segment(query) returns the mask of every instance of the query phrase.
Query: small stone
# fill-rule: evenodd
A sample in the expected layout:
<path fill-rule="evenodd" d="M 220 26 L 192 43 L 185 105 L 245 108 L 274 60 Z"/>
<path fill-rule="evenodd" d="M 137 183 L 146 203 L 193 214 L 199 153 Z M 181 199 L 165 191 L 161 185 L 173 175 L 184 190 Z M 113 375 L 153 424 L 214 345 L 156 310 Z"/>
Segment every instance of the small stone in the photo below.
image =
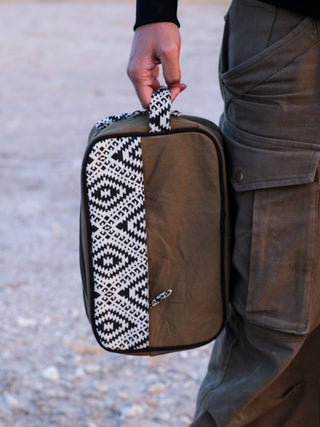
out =
<path fill-rule="evenodd" d="M 54 382 L 56 382 L 58 381 L 60 377 L 58 369 L 55 366 L 51 365 L 42 372 L 42 375 L 44 378 Z"/>
<path fill-rule="evenodd" d="M 51 317 L 47 316 L 42 320 L 42 325 L 45 326 L 49 326 L 47 325 L 51 324 L 52 320 Z"/>
<path fill-rule="evenodd" d="M 61 224 L 57 223 L 54 223 L 53 226 L 53 231 L 55 234 L 59 234 L 60 233 L 62 229 Z"/>
<path fill-rule="evenodd" d="M 37 322 L 37 320 L 36 319 L 21 317 L 19 316 L 17 319 L 18 326 L 23 327 L 31 327 L 36 326 Z"/>
<path fill-rule="evenodd" d="M 158 380 L 158 375 L 154 374 L 149 374 L 148 376 L 147 374 L 146 381 L 146 382 L 150 384 Z"/>
<path fill-rule="evenodd" d="M 148 420 L 148 427 L 159 427 L 159 419 L 155 419 L 155 421 Z M 140 424 L 143 425 L 145 424 Z"/>
<path fill-rule="evenodd" d="M 191 421 L 192 421 L 189 417 L 185 416 L 182 416 L 180 417 L 181 425 L 183 424 L 184 425 L 190 425 Z"/>
<path fill-rule="evenodd" d="M 186 359 L 190 356 L 189 355 L 187 351 L 182 351 L 180 354 L 180 358 L 182 359 Z"/>
<path fill-rule="evenodd" d="M 160 401 L 151 399 L 147 399 L 146 398 L 145 403 L 149 408 L 155 409 L 153 408 L 158 408 L 159 406 L 159 402 Z M 155 396 L 155 399 L 157 399 L 157 396 Z"/>
<path fill-rule="evenodd" d="M 166 389 L 165 385 L 161 383 L 158 383 L 153 385 L 149 388 L 148 392 L 154 394 L 160 393 L 164 391 Z"/>
<path fill-rule="evenodd" d="M 122 374 L 122 375 L 130 378 L 134 376 L 134 372 L 133 371 L 129 369 L 125 369 Z"/>
<path fill-rule="evenodd" d="M 68 397 L 68 395 L 64 392 L 54 387 L 53 388 L 46 390 L 46 395 L 51 398 L 67 399 Z"/>
<path fill-rule="evenodd" d="M 124 400 L 128 399 L 128 394 L 124 392 L 121 392 L 121 391 L 117 393 L 118 397 Z"/>
<path fill-rule="evenodd" d="M 81 368 L 77 368 L 75 372 L 75 377 L 78 378 L 83 378 L 85 375 L 85 373 L 83 369 Z"/>
<path fill-rule="evenodd" d="M 73 309 L 72 314 L 71 314 L 74 319 L 79 317 L 79 310 L 75 309 Z"/>
<path fill-rule="evenodd" d="M 196 371 L 192 371 L 192 369 L 188 374 L 190 378 L 191 378 L 196 381 L 199 381 L 201 377 L 202 376 L 198 374 L 200 373 Z"/>
<path fill-rule="evenodd" d="M 121 417 L 123 418 L 132 417 L 139 415 L 140 415 L 145 412 L 144 411 L 143 407 L 139 405 L 135 404 L 132 405 L 123 409 L 121 413 Z"/>
<path fill-rule="evenodd" d="M 162 412 L 158 414 L 159 418 L 163 421 L 169 421 L 171 417 L 169 413 L 167 412 Z"/>
<path fill-rule="evenodd" d="M 96 384 L 96 386 L 95 386 L 97 390 L 103 393 L 107 392 L 108 390 L 109 392 L 110 387 L 105 384 Z"/>
<path fill-rule="evenodd" d="M 42 391 L 43 391 L 43 383 L 39 382 L 35 382 L 33 386 L 34 386 L 34 388 L 37 392 Z"/>
<path fill-rule="evenodd" d="M 4 351 L 2 355 L 3 359 L 10 359 L 12 357 L 9 351 L 7 350 L 5 351 Z"/>
<path fill-rule="evenodd" d="M 89 364 L 85 366 L 85 371 L 89 374 L 94 374 L 99 372 L 100 370 L 100 366 L 98 365 L 93 364 Z"/>
<path fill-rule="evenodd" d="M 8 405 L 10 409 L 15 408 L 19 407 L 18 406 L 18 400 L 13 396 L 9 393 L 6 393 L 5 397 L 7 405 Z"/>

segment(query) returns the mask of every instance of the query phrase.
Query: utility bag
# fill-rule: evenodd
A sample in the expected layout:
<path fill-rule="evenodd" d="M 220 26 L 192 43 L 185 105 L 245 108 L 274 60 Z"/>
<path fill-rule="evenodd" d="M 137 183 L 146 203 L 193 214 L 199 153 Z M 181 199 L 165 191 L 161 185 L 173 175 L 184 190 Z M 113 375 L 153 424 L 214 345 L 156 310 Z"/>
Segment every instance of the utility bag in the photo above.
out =
<path fill-rule="evenodd" d="M 124 354 L 155 355 L 197 347 L 212 341 L 222 330 L 227 312 L 229 272 L 229 223 L 226 172 L 221 135 L 216 125 L 205 119 L 171 113 L 170 91 L 163 88 L 153 93 L 150 103 L 150 110 L 105 118 L 99 121 L 91 131 L 83 162 L 81 175 L 80 260 L 85 308 L 95 336 L 100 345 L 107 350 Z"/>

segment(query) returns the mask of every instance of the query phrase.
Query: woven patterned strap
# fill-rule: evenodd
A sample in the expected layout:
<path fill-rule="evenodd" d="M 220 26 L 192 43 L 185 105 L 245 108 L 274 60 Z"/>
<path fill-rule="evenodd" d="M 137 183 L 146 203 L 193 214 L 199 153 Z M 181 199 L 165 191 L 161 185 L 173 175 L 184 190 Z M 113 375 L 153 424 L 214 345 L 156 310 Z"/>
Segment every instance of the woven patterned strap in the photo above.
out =
<path fill-rule="evenodd" d="M 169 88 L 161 88 L 156 91 L 154 91 L 150 100 L 149 113 L 149 133 L 160 133 L 171 129 L 170 119 L 171 117 L 171 96 Z"/>

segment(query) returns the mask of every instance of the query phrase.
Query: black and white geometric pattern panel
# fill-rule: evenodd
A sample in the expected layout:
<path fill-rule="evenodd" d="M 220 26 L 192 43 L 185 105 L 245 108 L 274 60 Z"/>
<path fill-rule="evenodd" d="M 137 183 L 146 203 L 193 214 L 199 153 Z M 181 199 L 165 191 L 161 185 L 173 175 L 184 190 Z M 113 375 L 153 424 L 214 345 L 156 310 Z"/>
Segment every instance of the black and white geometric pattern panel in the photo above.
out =
<path fill-rule="evenodd" d="M 110 126 L 112 123 L 124 120 L 131 117 L 131 115 L 127 113 L 123 113 L 125 114 L 122 114 L 110 116 L 105 117 L 96 122 L 95 126 L 96 126 L 97 129 L 101 130 L 106 128 Z"/>
<path fill-rule="evenodd" d="M 137 110 L 132 113 L 125 113 L 117 115 L 109 116 L 107 116 L 103 118 L 96 122 L 95 127 L 100 130 L 106 129 L 107 128 L 113 123 L 136 117 L 137 117 L 144 114 L 146 110 Z"/>
<path fill-rule="evenodd" d="M 171 96 L 169 88 L 161 88 L 156 91 L 154 91 L 150 100 L 149 111 L 149 133 L 159 133 L 170 129 L 171 125 L 170 121 L 171 115 Z"/>
<path fill-rule="evenodd" d="M 89 154 L 86 170 L 87 189 L 88 193 L 93 257 L 94 307 L 95 328 L 102 344 L 112 350 L 123 350 L 143 349 L 149 346 L 149 319 L 148 270 L 142 163 L 141 137 L 109 138 L 94 144 Z"/>

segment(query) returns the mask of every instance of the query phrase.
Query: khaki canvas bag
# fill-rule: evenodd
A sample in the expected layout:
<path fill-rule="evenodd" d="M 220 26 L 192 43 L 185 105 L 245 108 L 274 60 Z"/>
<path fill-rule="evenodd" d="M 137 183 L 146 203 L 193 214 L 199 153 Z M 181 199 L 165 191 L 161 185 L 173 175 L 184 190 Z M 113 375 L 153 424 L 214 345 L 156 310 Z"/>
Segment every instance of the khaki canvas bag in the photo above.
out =
<path fill-rule="evenodd" d="M 153 93 L 149 111 L 105 118 L 98 122 L 91 132 L 83 161 L 81 181 L 82 193 L 80 235 L 80 261 L 86 312 L 97 340 L 105 350 L 126 354 L 153 355 L 194 348 L 212 341 L 222 330 L 227 312 L 229 269 L 229 231 L 226 171 L 221 135 L 217 126 L 205 119 L 171 113 L 170 93 L 166 88 Z"/>

